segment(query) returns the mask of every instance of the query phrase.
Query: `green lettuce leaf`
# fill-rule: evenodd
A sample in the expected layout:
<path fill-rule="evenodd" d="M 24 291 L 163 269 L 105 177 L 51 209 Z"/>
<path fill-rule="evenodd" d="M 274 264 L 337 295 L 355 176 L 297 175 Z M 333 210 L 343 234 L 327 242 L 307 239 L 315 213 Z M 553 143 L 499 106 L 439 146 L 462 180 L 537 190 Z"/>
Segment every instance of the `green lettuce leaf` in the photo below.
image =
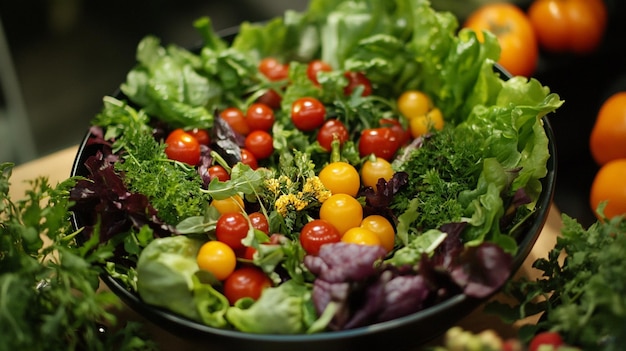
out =
<path fill-rule="evenodd" d="M 236 305 L 229 308 L 226 312 L 226 317 L 230 323 L 242 332 L 276 334 L 294 334 L 305 333 L 315 322 L 317 318 L 311 298 L 311 292 L 308 287 L 290 280 L 276 287 L 266 288 L 257 301 L 253 303 L 243 300 Z M 316 324 L 316 328 L 321 327 Z"/>

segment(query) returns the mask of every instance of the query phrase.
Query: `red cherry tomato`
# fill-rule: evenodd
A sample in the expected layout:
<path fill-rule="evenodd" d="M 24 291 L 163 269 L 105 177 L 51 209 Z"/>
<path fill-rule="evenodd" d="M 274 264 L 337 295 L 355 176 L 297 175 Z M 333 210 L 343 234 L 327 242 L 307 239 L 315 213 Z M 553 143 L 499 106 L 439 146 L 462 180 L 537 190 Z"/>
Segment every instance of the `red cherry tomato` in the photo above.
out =
<path fill-rule="evenodd" d="M 317 140 L 321 147 L 328 151 L 332 150 L 331 149 L 331 144 L 335 137 L 338 140 L 340 145 L 343 145 L 349 138 L 349 133 L 347 129 L 344 124 L 340 121 L 335 119 L 329 119 L 322 125 L 318 132 L 317 136 Z"/>
<path fill-rule="evenodd" d="M 321 60 L 312 60 L 307 66 L 307 75 L 310 80 L 316 85 L 320 85 L 319 84 L 317 77 L 318 72 L 323 71 L 328 72 L 332 71 L 332 67 L 327 63 Z"/>
<path fill-rule="evenodd" d="M 262 291 L 266 288 L 272 286 L 272 283 L 268 276 L 259 268 L 252 266 L 244 266 L 232 272 L 224 282 L 224 294 L 232 306 L 236 301 L 242 298 L 251 298 L 256 301 L 261 295 Z"/>
<path fill-rule="evenodd" d="M 259 71 L 267 78 L 272 81 L 277 81 L 285 79 L 288 77 L 289 66 L 282 63 L 275 58 L 268 57 L 261 60 L 258 67 Z"/>
<path fill-rule="evenodd" d="M 196 138 L 195 138 L 190 134 L 181 129 L 176 129 L 169 134 L 165 141 L 166 145 L 165 152 L 168 158 L 174 160 L 186 163 L 193 166 L 197 165 L 200 159 L 200 145 Z"/>
<path fill-rule="evenodd" d="M 252 225 L 252 227 L 265 233 L 269 235 L 269 223 L 267 218 L 263 213 L 259 212 L 253 212 L 248 215 L 250 221 Z"/>
<path fill-rule="evenodd" d="M 230 179 L 230 176 L 228 172 L 220 165 L 214 165 L 210 167 L 209 167 L 207 171 L 209 175 L 209 179 L 212 180 L 216 178 L 220 181 L 224 182 Z"/>
<path fill-rule="evenodd" d="M 274 111 L 267 105 L 263 103 L 254 103 L 247 109 L 245 119 L 250 131 L 261 130 L 266 131 L 270 131 L 274 123 L 275 119 Z"/>
<path fill-rule="evenodd" d="M 238 133 L 242 135 L 246 135 L 249 133 L 250 129 L 246 121 L 244 113 L 240 109 L 233 107 L 229 107 L 224 110 L 220 113 L 220 117 L 227 123 L 228 123 L 233 130 Z"/>
<path fill-rule="evenodd" d="M 215 233 L 217 240 L 226 244 L 234 250 L 242 249 L 244 246 L 241 241 L 246 237 L 250 228 L 248 220 L 241 212 L 231 212 L 229 213 L 225 213 L 220 216 L 216 223 Z"/>
<path fill-rule="evenodd" d="M 362 96 L 369 96 L 372 91 L 372 87 L 371 83 L 367 77 L 363 74 L 359 72 L 348 71 L 343 75 L 348 79 L 348 83 L 344 90 L 344 95 L 352 95 L 353 91 L 359 86 L 363 86 Z"/>
<path fill-rule="evenodd" d="M 266 105 L 273 109 L 277 109 L 281 107 L 282 97 L 276 90 L 272 89 L 268 90 L 256 100 L 256 102 L 265 104 Z"/>
<path fill-rule="evenodd" d="M 273 145 L 273 138 L 268 132 L 260 130 L 255 130 L 246 136 L 245 141 L 245 148 L 253 154 L 257 160 L 262 160 L 267 158 L 271 156 L 274 150 Z"/>
<path fill-rule="evenodd" d="M 318 255 L 321 246 L 327 243 L 333 243 L 341 241 L 341 234 L 333 225 L 326 221 L 321 219 L 315 219 L 304 225 L 300 233 L 300 241 L 302 246 L 307 253 L 311 255 Z"/>
<path fill-rule="evenodd" d="M 399 145 L 402 146 L 408 143 L 411 139 L 411 134 L 410 130 L 404 128 L 398 119 L 390 118 L 384 118 L 380 120 L 380 126 L 389 128 L 393 131 L 396 136 L 398 140 Z"/>
<path fill-rule="evenodd" d="M 394 132 L 389 128 L 382 127 L 378 128 L 372 128 L 363 130 L 359 139 L 358 145 L 360 156 L 363 157 L 373 154 L 388 161 L 392 159 L 399 147 L 399 142 Z"/>
<path fill-rule="evenodd" d="M 241 163 L 248 165 L 249 167 L 253 169 L 257 169 L 258 167 L 258 163 L 257 159 L 251 151 L 244 148 L 242 148 L 241 151 Z"/>
<path fill-rule="evenodd" d="M 325 107 L 318 99 L 311 97 L 303 97 L 298 99 L 292 104 L 291 113 L 291 117 L 292 121 L 297 128 L 303 131 L 311 131 L 316 129 L 322 125 L 324 121 L 326 113 Z"/>
<path fill-rule="evenodd" d="M 211 141 L 209 134 L 207 130 L 203 129 L 194 128 L 194 129 L 188 131 L 186 132 L 190 134 L 202 145 L 209 145 Z"/>
<path fill-rule="evenodd" d="M 534 336 L 529 345 L 529 351 L 537 351 L 541 345 L 551 345 L 555 349 L 564 344 L 563 340 L 559 334 L 555 332 L 542 332 Z"/>

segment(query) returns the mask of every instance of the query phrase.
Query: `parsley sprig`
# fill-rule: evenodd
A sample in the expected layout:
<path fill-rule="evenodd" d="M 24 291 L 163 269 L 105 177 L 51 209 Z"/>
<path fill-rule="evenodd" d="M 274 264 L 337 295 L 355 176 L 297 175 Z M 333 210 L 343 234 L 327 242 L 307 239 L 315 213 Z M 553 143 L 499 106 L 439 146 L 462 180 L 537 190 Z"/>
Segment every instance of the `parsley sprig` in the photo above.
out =
<path fill-rule="evenodd" d="M 626 284 L 624 279 L 626 272 L 626 219 L 622 216 L 597 222 L 586 229 L 566 214 L 562 214 L 563 227 L 555 245 L 546 258 L 537 259 L 532 266 L 543 272 L 541 277 L 536 280 L 521 279 L 509 283 L 504 291 L 518 302 L 511 305 L 494 302 L 488 306 L 488 311 L 496 313 L 505 320 L 510 322 L 534 315 L 543 314 L 536 325 L 525 325 L 520 331 L 520 337 L 526 341 L 541 330 L 551 330 L 559 332 L 569 344 L 576 345 L 585 350 L 622 350 L 626 342 Z"/>
<path fill-rule="evenodd" d="M 111 309 L 120 305 L 120 301 L 112 292 L 98 290 L 100 270 L 96 264 L 112 256 L 112 248 L 107 246 L 98 246 L 97 235 L 81 246 L 76 245 L 75 237 L 78 233 L 71 227 L 69 192 L 76 179 L 70 178 L 52 188 L 44 177 L 30 181 L 31 188 L 25 194 L 24 199 L 13 201 L 9 195 L 10 181 L 13 165 L 4 162 L 0 166 L 0 336 L 0 350 L 144 350 L 157 349 L 153 343 L 142 339 L 138 324 L 130 324 L 116 332 L 111 332 L 104 336 L 100 330 L 103 325 L 114 327 L 117 319 Z"/>

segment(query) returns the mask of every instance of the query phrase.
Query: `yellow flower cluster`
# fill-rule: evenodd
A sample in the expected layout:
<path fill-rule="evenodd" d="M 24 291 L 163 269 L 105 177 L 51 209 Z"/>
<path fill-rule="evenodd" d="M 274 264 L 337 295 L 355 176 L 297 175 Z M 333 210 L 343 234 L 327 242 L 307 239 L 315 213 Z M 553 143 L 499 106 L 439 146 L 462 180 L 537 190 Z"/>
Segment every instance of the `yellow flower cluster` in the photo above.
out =
<path fill-rule="evenodd" d="M 281 216 L 286 216 L 289 211 L 300 211 L 306 208 L 308 201 L 300 198 L 296 195 L 292 194 L 283 194 L 276 200 L 275 205 L 276 209 Z"/>
<path fill-rule="evenodd" d="M 321 203 L 328 199 L 332 195 L 331 191 L 326 188 L 319 178 L 318 176 L 308 178 L 303 186 L 302 192 L 305 196 L 309 196 L 314 198 Z"/>
<path fill-rule="evenodd" d="M 287 177 L 282 175 L 278 178 L 266 179 L 265 184 L 268 190 L 276 195 L 275 207 L 278 213 L 284 217 L 291 211 L 300 211 L 305 210 L 310 204 L 321 204 L 333 194 L 325 187 L 317 176 L 307 178 L 302 186 L 302 190 L 298 191 L 297 186 Z"/>

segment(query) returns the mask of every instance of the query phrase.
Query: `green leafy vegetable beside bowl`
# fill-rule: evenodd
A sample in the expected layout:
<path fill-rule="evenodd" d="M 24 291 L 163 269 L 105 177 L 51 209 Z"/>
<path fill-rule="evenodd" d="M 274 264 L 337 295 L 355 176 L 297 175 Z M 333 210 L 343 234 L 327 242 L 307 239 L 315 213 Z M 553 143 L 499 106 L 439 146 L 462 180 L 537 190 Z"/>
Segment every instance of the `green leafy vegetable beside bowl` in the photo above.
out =
<path fill-rule="evenodd" d="M 546 115 L 561 106 L 560 98 L 534 79 L 511 77 L 494 64 L 500 49 L 494 36 L 487 35 L 483 44 L 469 31 L 458 32 L 454 16 L 432 10 L 428 1 L 314 1 L 304 12 L 286 11 L 285 16 L 260 24 L 245 23 L 229 36 L 213 31 L 209 18 L 200 18 L 195 24 L 204 41 L 197 51 L 162 45 L 157 38 L 147 37 L 138 45 L 137 62 L 117 94 L 107 97 L 79 151 L 72 174 L 86 177 L 71 190 L 75 227 L 84 227 L 84 239 L 96 237 L 115 252 L 101 275 L 109 287 L 145 317 L 182 334 L 239 349 L 345 349 L 376 346 L 396 348 L 418 344 L 437 336 L 497 291 L 523 261 L 540 233 L 552 199 L 556 170 L 554 138 Z M 406 90 L 423 90 L 444 115 L 446 127 L 399 145 L 388 160 L 394 169 L 394 177 L 379 179 L 375 186 L 361 186 L 354 195 L 364 215 L 380 215 L 393 223 L 395 236 L 393 248 L 342 242 L 325 244 L 313 255 L 298 238 L 303 226 L 320 216 L 321 205 L 332 192 L 318 182 L 321 169 L 338 160 L 358 168 L 374 157 L 360 150 L 360 131 L 382 128 L 382 121 L 395 121 L 404 129 L 408 121 L 399 117 L 395 99 Z M 243 298 L 231 303 L 224 294 L 224 282 L 217 272 L 202 270 L 196 256 L 206 242 L 215 241 L 219 209 L 215 202 L 239 196 L 247 213 L 260 212 L 267 217 L 270 236 L 257 229 L 250 229 L 238 243 L 257 252 L 250 257 L 240 254 L 236 265 L 255 265 L 273 281 L 257 299 Z M 243 136 L 219 114 L 229 107 L 245 108 L 272 92 L 280 97 L 271 130 L 273 152 L 253 165 L 242 162 Z M 330 151 L 316 137 L 317 129 L 300 128 L 290 117 L 291 106 L 302 97 L 314 97 L 326 107 L 324 119 L 338 119 L 348 126 L 348 139 L 332 141 Z M 171 160 L 164 142 L 170 132 L 179 128 L 209 130 L 211 143 L 203 146 L 197 164 Z M 287 77 L 271 79 L 260 71 L 259 64 L 267 56 L 289 63 Z M 318 58 L 333 68 L 317 74 L 315 83 L 307 74 L 307 64 Z M 229 170 L 229 180 L 210 179 L 206 170 L 216 163 Z M 348 90 L 349 71 L 366 76 L 368 84 Z M 377 145 L 382 150 L 389 137 Z"/>

